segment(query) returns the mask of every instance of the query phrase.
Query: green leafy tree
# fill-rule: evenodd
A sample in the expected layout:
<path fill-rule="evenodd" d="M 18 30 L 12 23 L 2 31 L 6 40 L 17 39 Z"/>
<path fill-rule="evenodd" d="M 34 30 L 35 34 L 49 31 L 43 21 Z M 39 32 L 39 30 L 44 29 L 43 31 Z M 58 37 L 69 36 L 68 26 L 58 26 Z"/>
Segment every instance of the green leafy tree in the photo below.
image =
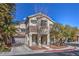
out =
<path fill-rule="evenodd" d="M 0 28 L 1 34 L 0 32 L 1 37 L 0 37 L 2 41 L 6 44 L 10 43 L 15 32 L 15 27 L 13 23 L 12 22 L 13 17 L 14 19 L 15 9 L 15 4 L 11 3 L 12 4 L 5 3 L 1 3 L 0 6 Z"/>
<path fill-rule="evenodd" d="M 57 45 L 61 45 L 59 46 L 64 45 L 65 45 L 65 41 L 71 40 L 69 41 L 74 41 L 78 38 L 77 37 L 76 33 L 79 31 L 78 28 L 74 27 L 72 27 L 68 25 L 63 26 L 63 25 L 58 23 L 54 23 L 53 27 L 52 25 L 51 33 L 50 31 L 51 37 L 55 38 L 54 39 L 54 44 Z"/>

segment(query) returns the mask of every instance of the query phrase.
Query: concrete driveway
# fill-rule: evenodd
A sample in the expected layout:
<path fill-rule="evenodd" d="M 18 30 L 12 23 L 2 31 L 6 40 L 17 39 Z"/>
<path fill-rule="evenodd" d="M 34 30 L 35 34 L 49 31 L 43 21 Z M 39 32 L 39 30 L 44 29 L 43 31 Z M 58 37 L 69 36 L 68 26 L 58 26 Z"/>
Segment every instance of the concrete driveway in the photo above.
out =
<path fill-rule="evenodd" d="M 9 52 L 0 52 L 0 55 L 13 55 L 26 54 L 28 53 L 32 50 L 26 46 L 25 43 L 25 38 L 15 38 L 15 42 L 16 42 L 12 47 L 11 51 Z"/>
<path fill-rule="evenodd" d="M 28 51 L 31 51 L 31 49 L 26 46 L 25 43 L 25 38 L 15 38 L 15 42 L 16 42 L 13 46 L 11 52 L 16 53 L 24 53 Z"/>

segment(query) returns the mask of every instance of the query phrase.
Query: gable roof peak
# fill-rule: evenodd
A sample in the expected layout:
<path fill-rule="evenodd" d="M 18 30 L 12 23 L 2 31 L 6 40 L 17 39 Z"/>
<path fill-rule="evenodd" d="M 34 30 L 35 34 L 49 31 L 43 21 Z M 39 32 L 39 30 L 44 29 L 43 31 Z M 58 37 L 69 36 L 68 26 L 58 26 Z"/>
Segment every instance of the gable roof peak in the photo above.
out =
<path fill-rule="evenodd" d="M 47 16 L 49 15 L 47 15 L 42 12 L 37 12 L 39 13 L 36 13 L 32 15 L 28 16 L 28 18 L 33 17 L 39 15 L 45 16 L 46 17 L 52 21 L 52 22 L 56 22 L 54 21 L 49 17 Z"/>
<path fill-rule="evenodd" d="M 32 15 L 31 15 L 27 17 L 32 17 L 38 15 L 44 15 L 45 17 L 45 14 L 41 12 L 37 12 L 39 13 L 36 13 Z"/>

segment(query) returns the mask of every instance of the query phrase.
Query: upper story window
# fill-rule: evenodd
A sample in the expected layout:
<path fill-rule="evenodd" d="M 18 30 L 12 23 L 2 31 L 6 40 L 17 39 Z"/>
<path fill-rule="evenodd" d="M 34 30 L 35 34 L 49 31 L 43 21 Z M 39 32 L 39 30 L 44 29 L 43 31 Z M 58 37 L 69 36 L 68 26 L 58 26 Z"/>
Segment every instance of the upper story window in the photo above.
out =
<path fill-rule="evenodd" d="M 36 24 L 37 22 L 37 20 L 31 20 L 32 25 L 33 24 Z"/>
<path fill-rule="evenodd" d="M 53 26 L 53 24 L 48 24 L 51 26 Z"/>
<path fill-rule="evenodd" d="M 21 29 L 21 32 L 25 32 L 27 30 L 25 29 Z"/>
<path fill-rule="evenodd" d="M 36 24 L 37 22 L 37 21 L 36 17 L 32 17 L 34 18 L 31 18 L 31 22 L 32 24 Z"/>
<path fill-rule="evenodd" d="M 46 26 L 47 24 L 47 20 L 41 20 L 41 26 Z"/>

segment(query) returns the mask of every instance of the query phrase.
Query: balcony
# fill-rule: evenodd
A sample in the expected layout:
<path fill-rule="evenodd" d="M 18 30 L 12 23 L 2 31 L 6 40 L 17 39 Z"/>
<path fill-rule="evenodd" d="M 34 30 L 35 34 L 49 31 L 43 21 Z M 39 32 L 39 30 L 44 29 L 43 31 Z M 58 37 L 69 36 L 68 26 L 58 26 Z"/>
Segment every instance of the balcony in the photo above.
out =
<path fill-rule="evenodd" d="M 41 34 L 48 34 L 48 29 L 46 28 L 40 28 L 39 30 L 38 28 L 38 33 Z"/>

